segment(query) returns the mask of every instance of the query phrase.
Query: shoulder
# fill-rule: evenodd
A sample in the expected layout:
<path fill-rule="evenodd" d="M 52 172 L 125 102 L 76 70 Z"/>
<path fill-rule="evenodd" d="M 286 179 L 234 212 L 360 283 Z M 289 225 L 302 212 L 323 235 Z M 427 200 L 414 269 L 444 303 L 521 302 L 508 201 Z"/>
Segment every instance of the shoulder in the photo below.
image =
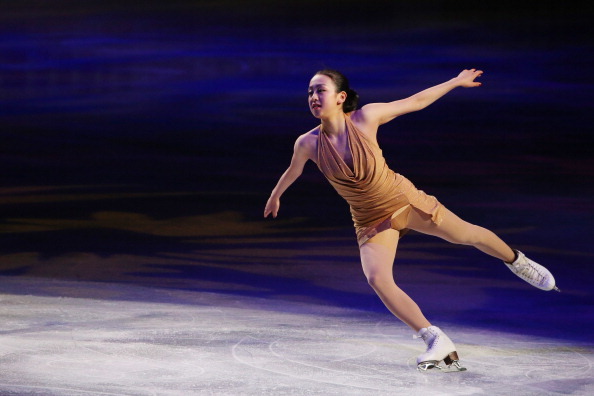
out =
<path fill-rule="evenodd" d="M 379 123 L 376 118 L 373 117 L 372 111 L 370 112 L 373 108 L 373 104 L 369 104 L 346 115 L 351 118 L 351 120 L 355 127 L 362 133 L 366 136 L 373 139 L 376 137 L 378 128 L 380 124 Z"/>
<path fill-rule="evenodd" d="M 308 146 L 317 145 L 320 130 L 320 126 L 317 126 L 311 130 L 299 136 L 296 140 L 296 145 L 303 146 Z"/>
<path fill-rule="evenodd" d="M 301 135 L 296 139 L 294 148 L 296 153 L 298 152 L 303 154 L 312 159 L 316 158 L 318 139 L 320 131 L 320 127 L 318 126 L 311 130 Z"/>

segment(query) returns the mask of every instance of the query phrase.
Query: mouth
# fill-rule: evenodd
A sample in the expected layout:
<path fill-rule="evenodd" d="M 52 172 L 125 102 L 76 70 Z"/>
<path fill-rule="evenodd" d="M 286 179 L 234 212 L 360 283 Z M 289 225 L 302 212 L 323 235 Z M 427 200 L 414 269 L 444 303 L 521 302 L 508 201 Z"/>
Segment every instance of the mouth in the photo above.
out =
<path fill-rule="evenodd" d="M 321 105 L 319 103 L 315 103 L 311 105 L 311 109 L 313 110 L 317 110 L 317 109 L 321 108 Z"/>

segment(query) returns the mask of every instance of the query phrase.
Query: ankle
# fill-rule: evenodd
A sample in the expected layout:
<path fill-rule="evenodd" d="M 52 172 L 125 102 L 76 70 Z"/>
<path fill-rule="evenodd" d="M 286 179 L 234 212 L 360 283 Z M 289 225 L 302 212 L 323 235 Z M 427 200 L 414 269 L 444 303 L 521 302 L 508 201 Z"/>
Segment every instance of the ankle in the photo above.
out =
<path fill-rule="evenodd" d="M 517 258 L 518 260 L 519 255 L 517 250 L 515 249 L 511 249 L 513 254 L 513 256 L 512 260 L 508 261 L 504 261 L 508 264 L 511 264 L 515 262 L 516 262 Z"/>

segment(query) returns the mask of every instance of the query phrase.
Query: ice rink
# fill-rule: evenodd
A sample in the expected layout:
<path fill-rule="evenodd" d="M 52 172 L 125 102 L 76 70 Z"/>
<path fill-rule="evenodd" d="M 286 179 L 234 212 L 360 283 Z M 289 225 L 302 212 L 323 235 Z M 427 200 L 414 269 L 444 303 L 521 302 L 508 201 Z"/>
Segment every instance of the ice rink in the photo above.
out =
<path fill-rule="evenodd" d="M 385 314 L 304 302 L 277 301 L 273 299 L 231 296 L 219 293 L 174 291 L 153 288 L 65 281 L 44 281 L 34 278 L 4 279 L 0 299 L 2 326 L 0 348 L 2 367 L 0 390 L 2 395 L 303 395 L 588 395 L 594 394 L 594 351 L 590 345 L 543 337 L 536 337 L 449 323 L 442 326 L 455 340 L 467 373 L 421 373 L 416 371 L 416 356 L 423 351 L 422 342 L 411 337 L 412 333 Z"/>
<path fill-rule="evenodd" d="M 201 1 L 21 0 L 0 2 L 0 395 L 211 395 L 215 396 L 366 395 L 594 395 L 594 237 L 594 159 L 592 155 L 594 36 L 590 14 L 576 5 L 556 2 L 386 1 Z M 319 124 L 307 107 L 307 85 L 315 71 L 328 67 L 343 70 L 360 96 L 360 105 L 398 100 L 457 76 L 462 69 L 481 68 L 481 88 L 455 89 L 421 112 L 407 114 L 381 126 L 378 139 L 388 165 L 464 219 L 490 230 L 552 272 L 562 293 L 538 291 L 513 275 L 501 262 L 472 249 L 410 232 L 400 241 L 393 272 L 398 285 L 415 300 L 431 323 L 442 328 L 457 346 L 465 373 L 416 372 L 415 361 L 425 348 L 410 329 L 391 315 L 365 281 L 349 209 L 311 162 L 283 197 L 278 219 L 262 219 L 263 209 L 272 189 L 289 164 L 295 139 Z"/>

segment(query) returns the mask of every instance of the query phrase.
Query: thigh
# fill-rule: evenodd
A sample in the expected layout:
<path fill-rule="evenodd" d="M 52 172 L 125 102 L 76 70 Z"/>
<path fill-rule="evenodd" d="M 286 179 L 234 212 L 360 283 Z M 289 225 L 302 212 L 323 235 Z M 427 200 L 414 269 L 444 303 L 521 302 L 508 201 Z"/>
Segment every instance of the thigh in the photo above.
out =
<path fill-rule="evenodd" d="M 364 272 L 367 278 L 370 279 L 378 275 L 387 274 L 391 275 L 399 238 L 399 231 L 392 229 L 383 231 L 371 238 L 360 247 L 361 260 Z"/>
<path fill-rule="evenodd" d="M 466 243 L 472 236 L 476 232 L 478 227 L 463 220 L 445 207 L 442 207 L 442 220 L 439 225 L 433 222 L 430 215 L 413 208 L 409 215 L 408 220 L 407 228 L 426 234 L 439 237 L 447 241 L 454 243 Z"/>

